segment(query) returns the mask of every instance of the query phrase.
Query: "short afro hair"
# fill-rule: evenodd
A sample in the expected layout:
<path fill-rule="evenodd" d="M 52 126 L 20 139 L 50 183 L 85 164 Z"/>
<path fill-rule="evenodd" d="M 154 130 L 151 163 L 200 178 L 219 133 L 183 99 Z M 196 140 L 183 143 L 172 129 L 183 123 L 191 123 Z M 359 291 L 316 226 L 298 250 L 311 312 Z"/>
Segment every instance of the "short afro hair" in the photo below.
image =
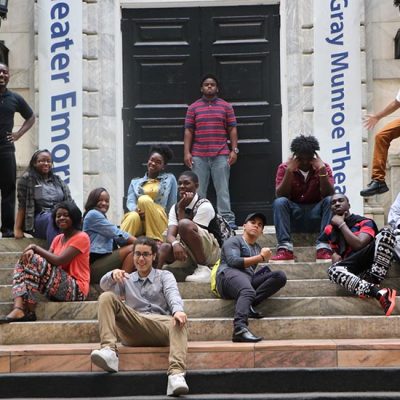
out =
<path fill-rule="evenodd" d="M 168 145 L 162 144 L 158 144 L 160 145 L 154 145 L 150 148 L 149 153 L 149 158 L 155 153 L 157 153 L 161 155 L 165 164 L 169 164 L 167 163 L 173 158 L 174 154 L 170 147 Z"/>
<path fill-rule="evenodd" d="M 70 218 L 71 219 L 73 228 L 77 230 L 81 230 L 82 222 L 82 214 L 80 210 L 74 201 L 72 201 L 66 200 L 68 201 L 63 201 L 55 205 L 55 206 L 52 211 L 52 218 L 54 226 L 57 226 L 56 222 L 56 218 L 57 210 L 62 209 L 63 209 L 67 210 Z"/>
<path fill-rule="evenodd" d="M 317 151 L 320 150 L 320 146 L 318 141 L 314 136 L 310 136 L 300 135 L 298 136 L 292 140 L 290 148 L 291 152 L 297 155 L 302 154 L 313 154 Z"/>
<path fill-rule="evenodd" d="M 217 77 L 214 75 L 209 73 L 205 75 L 204 75 L 201 80 L 200 87 L 202 87 L 205 80 L 206 81 L 208 79 L 213 79 L 216 83 L 217 88 L 219 88 L 220 84 L 219 86 L 219 81 Z"/>
<path fill-rule="evenodd" d="M 198 175 L 192 171 L 191 170 L 187 170 L 183 172 L 179 175 L 179 178 L 183 176 L 187 176 L 188 177 L 195 183 L 199 183 Z"/>

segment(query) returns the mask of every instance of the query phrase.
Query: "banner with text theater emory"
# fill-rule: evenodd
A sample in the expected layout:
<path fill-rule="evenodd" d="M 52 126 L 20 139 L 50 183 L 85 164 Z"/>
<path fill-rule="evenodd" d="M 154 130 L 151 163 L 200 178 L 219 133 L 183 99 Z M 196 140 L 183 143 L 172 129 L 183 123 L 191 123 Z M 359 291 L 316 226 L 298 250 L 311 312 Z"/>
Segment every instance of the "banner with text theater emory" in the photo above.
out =
<path fill-rule="evenodd" d="M 82 144 L 82 2 L 75 0 L 38 0 L 38 49 L 39 83 L 39 148 L 46 148 L 51 151 L 54 164 L 53 171 L 63 179 L 69 186 L 73 198 L 80 208 L 84 202 L 82 197 L 83 185 Z"/>
<path fill-rule="evenodd" d="M 321 148 L 320 157 L 333 168 L 335 192 L 345 194 L 349 197 L 353 213 L 363 214 L 363 200 L 359 193 L 362 188 L 362 131 L 361 98 L 360 51 L 360 20 L 361 4 L 360 0 L 319 0 L 314 2 L 314 135 L 318 138 Z"/>

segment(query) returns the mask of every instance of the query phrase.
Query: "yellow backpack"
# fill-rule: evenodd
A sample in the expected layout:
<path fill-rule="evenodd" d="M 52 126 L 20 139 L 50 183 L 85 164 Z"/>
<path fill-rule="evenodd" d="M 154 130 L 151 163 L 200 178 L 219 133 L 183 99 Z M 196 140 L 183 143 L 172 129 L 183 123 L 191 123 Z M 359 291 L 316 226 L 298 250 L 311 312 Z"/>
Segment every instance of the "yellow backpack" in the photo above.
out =
<path fill-rule="evenodd" d="M 221 296 L 218 291 L 217 288 L 216 277 L 218 269 L 220 265 L 220 259 L 218 259 L 216 263 L 214 265 L 211 271 L 211 283 L 210 281 L 211 286 L 211 290 L 212 292 L 215 296 L 220 298 Z"/>

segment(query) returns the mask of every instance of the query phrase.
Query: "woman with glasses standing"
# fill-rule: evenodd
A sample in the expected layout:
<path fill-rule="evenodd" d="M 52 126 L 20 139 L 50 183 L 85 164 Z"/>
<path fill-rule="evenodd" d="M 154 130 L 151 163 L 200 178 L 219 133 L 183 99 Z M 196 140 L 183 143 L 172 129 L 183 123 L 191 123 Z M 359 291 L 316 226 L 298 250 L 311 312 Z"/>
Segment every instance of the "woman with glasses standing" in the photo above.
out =
<path fill-rule="evenodd" d="M 42 150 L 37 150 L 33 155 L 27 169 L 18 181 L 17 188 L 18 208 L 14 230 L 14 235 L 16 239 L 24 238 L 24 232 L 31 233 L 34 237 L 47 240 L 48 245 L 50 245 L 55 236 L 59 234 L 59 228 L 54 225 L 52 218 L 52 211 L 55 205 L 62 201 L 70 201 L 72 200 L 69 188 L 60 177 L 52 173 L 52 160 L 51 153 L 46 149 Z"/>

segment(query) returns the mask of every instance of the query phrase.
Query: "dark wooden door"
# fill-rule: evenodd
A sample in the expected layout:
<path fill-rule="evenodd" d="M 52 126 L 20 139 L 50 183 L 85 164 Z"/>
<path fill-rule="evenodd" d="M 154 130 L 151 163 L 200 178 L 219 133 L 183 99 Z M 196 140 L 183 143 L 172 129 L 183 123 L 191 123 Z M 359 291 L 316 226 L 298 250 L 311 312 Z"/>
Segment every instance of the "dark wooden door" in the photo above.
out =
<path fill-rule="evenodd" d="M 217 7 L 166 9 L 124 9 L 122 15 L 123 51 L 123 99 L 125 191 L 132 177 L 144 175 L 148 149 L 152 144 L 161 142 L 171 145 L 176 157 L 168 169 L 177 175 L 186 168 L 183 163 L 183 125 L 187 106 L 200 96 L 199 87 L 201 77 L 206 73 L 214 73 L 221 81 L 221 97 L 230 102 L 234 107 L 238 122 L 239 144 L 240 152 L 237 164 L 232 168 L 230 186 L 232 207 L 237 216 L 237 222 L 241 223 L 249 211 L 262 211 L 271 217 L 271 206 L 274 196 L 274 182 L 276 168 L 281 159 L 281 120 L 279 42 L 279 6 L 244 6 L 240 7 Z"/>

